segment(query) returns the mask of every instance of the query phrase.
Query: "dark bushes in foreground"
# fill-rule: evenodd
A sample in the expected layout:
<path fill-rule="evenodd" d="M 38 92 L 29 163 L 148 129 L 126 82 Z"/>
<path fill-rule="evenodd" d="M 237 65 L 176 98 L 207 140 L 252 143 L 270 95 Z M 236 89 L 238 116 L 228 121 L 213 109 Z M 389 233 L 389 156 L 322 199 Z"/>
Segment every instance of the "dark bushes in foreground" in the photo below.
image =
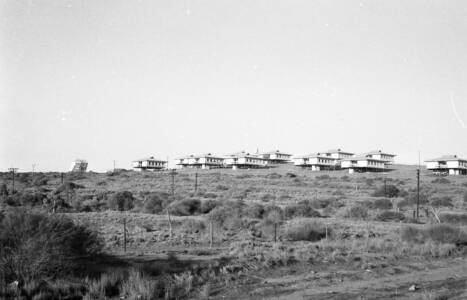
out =
<path fill-rule="evenodd" d="M 0 268 L 6 282 L 31 280 L 36 279 L 45 279 L 66 274 L 69 275 L 81 268 L 83 259 L 89 258 L 101 252 L 103 244 L 95 233 L 82 226 L 75 225 L 72 221 L 64 217 L 54 215 L 50 216 L 36 212 L 32 212 L 22 209 L 12 209 L 3 213 L 0 219 Z"/>

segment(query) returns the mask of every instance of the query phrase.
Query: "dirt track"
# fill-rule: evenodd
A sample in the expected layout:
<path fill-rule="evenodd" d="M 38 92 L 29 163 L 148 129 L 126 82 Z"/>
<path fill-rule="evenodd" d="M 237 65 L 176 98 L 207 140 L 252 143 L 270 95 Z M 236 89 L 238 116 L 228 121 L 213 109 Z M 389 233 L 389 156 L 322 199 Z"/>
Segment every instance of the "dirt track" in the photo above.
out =
<path fill-rule="evenodd" d="M 455 259 L 436 263 L 422 270 L 416 270 L 406 273 L 394 275 L 388 275 L 376 278 L 369 278 L 354 280 L 334 280 L 326 285 L 319 284 L 308 275 L 288 276 L 282 280 L 279 278 L 266 279 L 266 281 L 274 286 L 272 290 L 268 288 L 267 296 L 261 298 L 270 299 L 357 299 L 449 299 L 467 299 L 467 258 Z M 409 288 L 413 285 L 417 286 L 416 291 L 409 291 Z M 261 287 L 255 291 L 261 293 Z"/>

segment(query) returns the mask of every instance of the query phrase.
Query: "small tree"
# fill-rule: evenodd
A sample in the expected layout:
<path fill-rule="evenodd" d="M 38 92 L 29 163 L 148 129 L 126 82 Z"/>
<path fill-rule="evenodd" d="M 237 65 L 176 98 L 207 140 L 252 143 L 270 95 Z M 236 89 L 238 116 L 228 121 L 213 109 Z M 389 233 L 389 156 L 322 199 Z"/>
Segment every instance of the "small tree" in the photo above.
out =
<path fill-rule="evenodd" d="M 0 186 L 0 196 L 5 197 L 3 196 L 8 196 L 8 189 L 5 183 L 2 183 Z"/>
<path fill-rule="evenodd" d="M 278 225 L 280 225 L 283 220 L 283 214 L 281 210 L 279 209 L 272 209 L 267 212 L 267 213 L 262 223 L 266 226 L 272 226 L 273 230 L 274 242 L 277 242 L 277 229 Z"/>
<path fill-rule="evenodd" d="M 387 186 L 382 186 L 375 190 L 373 194 L 374 197 L 381 197 L 394 198 L 399 196 L 400 190 L 394 185 L 385 185 Z"/>
<path fill-rule="evenodd" d="M 131 210 L 134 206 L 134 198 L 131 192 L 127 191 L 122 191 L 124 192 L 118 192 L 112 195 L 108 200 L 108 204 L 109 208 L 114 210 L 123 211 Z"/>
<path fill-rule="evenodd" d="M 208 215 L 208 219 L 210 227 L 210 247 L 212 247 L 214 238 L 214 226 L 218 227 L 218 228 L 222 227 L 224 223 L 229 216 L 230 214 L 229 210 L 230 211 L 227 207 L 223 207 L 219 206 L 210 211 Z"/>

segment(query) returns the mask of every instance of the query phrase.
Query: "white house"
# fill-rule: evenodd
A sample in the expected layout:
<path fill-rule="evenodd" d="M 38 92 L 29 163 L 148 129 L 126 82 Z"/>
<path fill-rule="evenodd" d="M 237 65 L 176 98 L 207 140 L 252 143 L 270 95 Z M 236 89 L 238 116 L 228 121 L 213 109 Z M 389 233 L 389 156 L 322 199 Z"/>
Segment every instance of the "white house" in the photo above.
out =
<path fill-rule="evenodd" d="M 266 160 L 268 164 L 276 164 L 289 163 L 292 156 L 293 155 L 289 154 L 275 150 L 277 151 L 273 151 L 262 153 L 261 152 L 258 156 Z"/>
<path fill-rule="evenodd" d="M 338 159 L 324 153 L 315 153 L 307 155 L 293 158 L 294 164 L 297 166 L 306 167 L 310 167 L 312 171 L 331 170 L 335 170 L 338 166 Z"/>
<path fill-rule="evenodd" d="M 162 159 L 157 159 L 152 156 L 148 158 L 145 158 L 132 161 L 132 166 L 135 170 L 142 171 L 151 171 L 162 170 L 167 168 L 167 161 L 161 160 Z"/>
<path fill-rule="evenodd" d="M 326 156 L 329 156 L 340 160 L 352 157 L 355 154 L 353 153 L 343 151 L 340 149 L 333 149 L 323 152 Z"/>
<path fill-rule="evenodd" d="M 385 162 L 387 165 L 395 163 L 394 162 L 394 158 L 396 155 L 383 152 L 380 150 L 375 150 L 363 154 L 361 155 L 370 158 L 381 160 L 385 161 Z"/>
<path fill-rule="evenodd" d="M 70 168 L 70 172 L 86 172 L 88 164 L 89 163 L 85 160 L 81 159 L 76 159 L 76 160 L 72 162 Z"/>
<path fill-rule="evenodd" d="M 386 168 L 387 161 L 381 159 L 370 157 L 363 155 L 359 156 L 355 156 L 348 158 L 342 160 L 341 165 L 341 169 L 348 169 L 349 173 L 360 172 L 383 172 Z"/>
<path fill-rule="evenodd" d="M 224 159 L 223 157 L 212 155 L 210 152 L 205 154 L 197 155 L 192 155 L 176 159 L 176 165 L 177 165 L 183 168 L 195 168 L 206 169 L 219 168 L 223 167 Z"/>
<path fill-rule="evenodd" d="M 427 165 L 426 166 L 428 170 L 432 170 L 434 174 L 438 174 L 461 175 L 467 175 L 467 159 L 463 159 L 456 156 L 458 155 L 446 155 L 441 157 L 433 159 L 426 160 Z"/>
<path fill-rule="evenodd" d="M 224 165 L 228 167 L 232 167 L 232 169 L 245 168 L 262 168 L 267 167 L 267 160 L 257 155 L 248 153 L 244 151 L 236 153 L 230 154 L 225 156 L 224 161 Z"/>

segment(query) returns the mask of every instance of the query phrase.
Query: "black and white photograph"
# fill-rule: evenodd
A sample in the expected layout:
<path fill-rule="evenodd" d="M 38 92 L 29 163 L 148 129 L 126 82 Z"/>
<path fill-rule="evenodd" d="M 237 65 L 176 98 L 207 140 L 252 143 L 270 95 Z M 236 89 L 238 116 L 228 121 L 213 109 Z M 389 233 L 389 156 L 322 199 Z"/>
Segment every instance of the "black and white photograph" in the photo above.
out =
<path fill-rule="evenodd" d="M 467 0 L 0 0 L 0 300 L 181 300 L 185 299 L 348 300 L 392 299 L 399 300 L 467 300 Z"/>

